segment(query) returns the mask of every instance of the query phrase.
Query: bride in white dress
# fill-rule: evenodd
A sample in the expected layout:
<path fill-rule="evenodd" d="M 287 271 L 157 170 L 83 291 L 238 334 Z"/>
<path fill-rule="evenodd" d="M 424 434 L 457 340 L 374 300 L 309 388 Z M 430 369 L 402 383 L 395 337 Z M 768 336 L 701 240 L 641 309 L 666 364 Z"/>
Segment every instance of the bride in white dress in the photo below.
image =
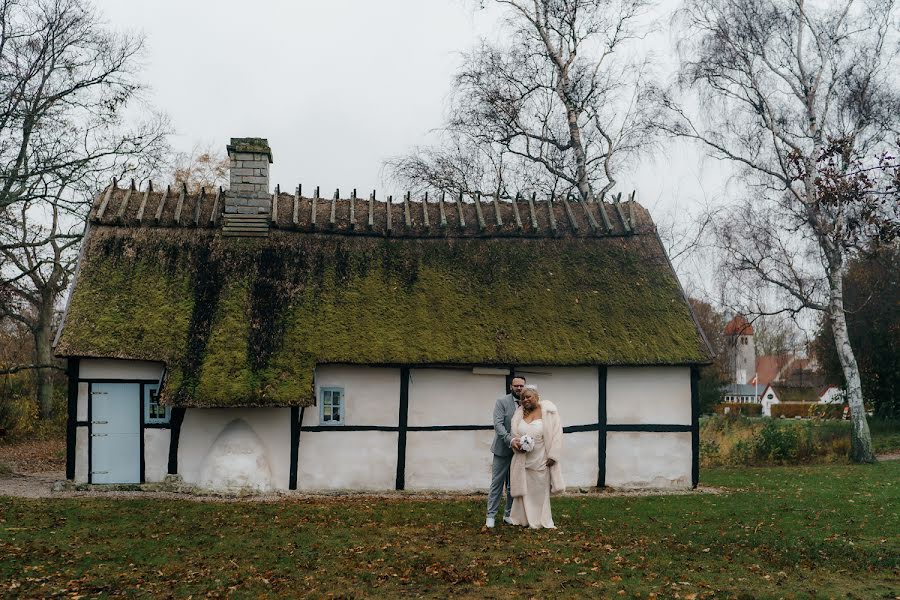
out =
<path fill-rule="evenodd" d="M 520 406 L 512 418 L 511 431 L 515 437 L 512 445 L 515 451 L 510 469 L 510 486 L 513 503 L 510 517 L 513 524 L 527 526 L 531 528 L 554 528 L 550 504 L 550 492 L 561 492 L 564 488 L 559 461 L 562 448 L 562 428 L 556 406 L 548 401 L 541 401 L 537 390 L 529 388 L 523 391 Z M 534 447 L 528 452 L 521 451 L 520 440 L 527 435 L 534 439 Z"/>

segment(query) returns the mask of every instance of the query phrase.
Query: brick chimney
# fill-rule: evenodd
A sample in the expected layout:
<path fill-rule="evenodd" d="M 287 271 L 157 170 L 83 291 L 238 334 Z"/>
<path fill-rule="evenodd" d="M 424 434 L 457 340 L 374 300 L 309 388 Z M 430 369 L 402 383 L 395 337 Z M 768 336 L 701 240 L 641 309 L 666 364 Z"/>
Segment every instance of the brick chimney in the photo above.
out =
<path fill-rule="evenodd" d="M 230 187 L 225 194 L 225 214 L 269 214 L 271 210 L 271 196 L 269 190 L 269 165 L 272 161 L 272 153 L 267 140 L 263 138 L 232 138 L 227 150 L 230 161 Z"/>

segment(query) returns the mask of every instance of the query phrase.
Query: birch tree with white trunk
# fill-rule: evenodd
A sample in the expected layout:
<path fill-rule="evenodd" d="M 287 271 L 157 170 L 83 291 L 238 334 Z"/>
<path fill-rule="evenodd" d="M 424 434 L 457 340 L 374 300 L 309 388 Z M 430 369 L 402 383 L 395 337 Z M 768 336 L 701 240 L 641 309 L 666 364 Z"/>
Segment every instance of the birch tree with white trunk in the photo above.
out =
<path fill-rule="evenodd" d="M 698 108 L 691 110 L 671 92 L 663 96 L 668 118 L 661 125 L 669 134 L 698 141 L 712 156 L 737 166 L 746 184 L 744 197 L 721 218 L 718 239 L 724 254 L 730 293 L 750 304 L 761 292 L 774 290 L 781 303 L 775 312 L 822 311 L 829 318 L 845 379 L 852 422 L 851 459 L 862 463 L 875 461 L 863 402 L 858 365 L 848 337 L 845 314 L 843 281 L 848 258 L 870 242 L 891 243 L 896 238 L 899 200 L 896 187 L 896 144 L 900 113 L 898 82 L 897 6 L 893 0 L 687 0 L 675 16 L 681 42 L 680 90 L 694 92 Z"/>
<path fill-rule="evenodd" d="M 495 0 L 488 2 L 503 11 L 505 34 L 499 42 L 482 41 L 476 49 L 465 55 L 463 67 L 457 73 L 442 146 L 418 149 L 386 164 L 393 176 L 414 188 L 436 188 L 450 192 L 473 194 L 477 192 L 508 198 L 525 189 L 551 195 L 574 193 L 586 202 L 601 198 L 617 184 L 616 173 L 623 161 L 641 151 L 652 136 L 652 105 L 643 91 L 648 77 L 648 64 L 637 42 L 645 35 L 647 0 Z"/>

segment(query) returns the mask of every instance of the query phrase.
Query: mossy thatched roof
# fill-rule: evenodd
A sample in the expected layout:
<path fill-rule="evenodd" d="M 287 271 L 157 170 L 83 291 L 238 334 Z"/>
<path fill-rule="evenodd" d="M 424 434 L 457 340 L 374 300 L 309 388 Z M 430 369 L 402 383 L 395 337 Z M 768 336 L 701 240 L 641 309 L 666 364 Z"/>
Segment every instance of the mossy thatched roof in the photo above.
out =
<path fill-rule="evenodd" d="M 592 237 L 388 237 L 274 230 L 266 239 L 225 238 L 219 230 L 187 227 L 151 228 L 94 224 L 88 236 L 57 349 L 60 356 L 101 357 L 162 361 L 167 365 L 163 402 L 183 406 L 306 405 L 312 403 L 314 366 L 322 363 L 433 365 L 581 365 L 693 364 L 709 362 L 709 355 L 659 241 L 652 229 L 630 236 Z"/>

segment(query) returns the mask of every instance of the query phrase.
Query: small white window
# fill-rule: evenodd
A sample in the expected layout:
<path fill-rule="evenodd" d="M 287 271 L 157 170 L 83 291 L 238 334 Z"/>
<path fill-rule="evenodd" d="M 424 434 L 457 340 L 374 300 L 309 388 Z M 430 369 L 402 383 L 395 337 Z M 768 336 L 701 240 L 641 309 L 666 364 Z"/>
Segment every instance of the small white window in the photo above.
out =
<path fill-rule="evenodd" d="M 344 390 L 341 388 L 320 388 L 320 423 L 324 425 L 340 425 L 344 423 Z"/>
<path fill-rule="evenodd" d="M 170 422 L 171 408 L 160 404 L 158 394 L 158 385 L 144 385 L 144 411 L 145 423 L 150 424 L 166 424 Z"/>

